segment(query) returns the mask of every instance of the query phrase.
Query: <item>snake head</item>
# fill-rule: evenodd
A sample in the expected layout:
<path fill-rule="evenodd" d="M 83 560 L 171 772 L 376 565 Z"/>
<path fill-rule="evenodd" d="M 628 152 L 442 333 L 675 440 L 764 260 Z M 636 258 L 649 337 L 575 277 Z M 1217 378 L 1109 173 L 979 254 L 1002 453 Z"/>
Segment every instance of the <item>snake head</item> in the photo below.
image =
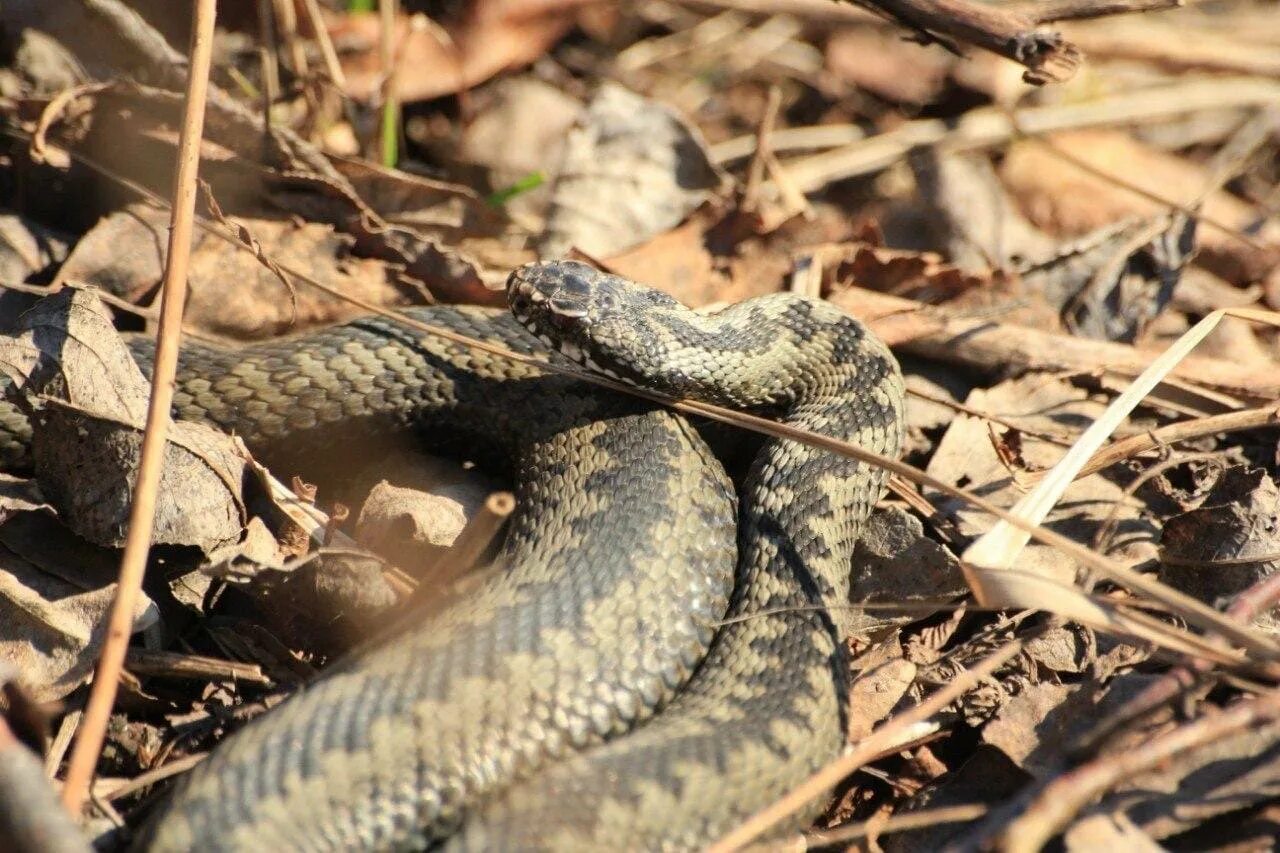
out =
<path fill-rule="evenodd" d="M 507 283 L 508 304 L 516 319 L 547 345 L 585 367 L 623 381 L 662 391 L 678 391 L 653 375 L 667 359 L 663 342 L 669 337 L 659 333 L 657 324 L 672 314 L 687 311 L 670 296 L 640 284 L 601 271 L 578 261 L 563 260 L 528 264 L 513 271 Z"/>

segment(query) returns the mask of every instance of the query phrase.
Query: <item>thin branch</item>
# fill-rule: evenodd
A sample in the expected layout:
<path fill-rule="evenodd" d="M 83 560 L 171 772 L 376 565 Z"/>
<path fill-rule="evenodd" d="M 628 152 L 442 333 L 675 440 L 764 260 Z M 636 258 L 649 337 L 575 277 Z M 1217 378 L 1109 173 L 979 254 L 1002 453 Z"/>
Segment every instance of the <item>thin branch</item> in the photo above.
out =
<path fill-rule="evenodd" d="M 949 316 L 946 312 L 917 301 L 851 286 L 830 295 L 829 301 L 869 321 L 871 328 L 892 347 L 929 358 L 986 369 L 1053 372 L 1066 371 L 1088 374 L 1107 374 L 1133 379 L 1159 355 L 1120 343 L 1078 338 L 1014 324 L 1002 323 L 982 318 Z M 1244 368 L 1237 362 L 1219 358 L 1192 356 L 1180 362 L 1171 375 L 1248 401 L 1280 400 L 1280 379 L 1274 370 Z"/>
<path fill-rule="evenodd" d="M 1077 475 L 1077 480 L 1144 452 L 1179 442 L 1205 436 L 1280 425 L 1280 405 L 1274 404 L 1263 407 L 1180 421 L 1114 442 L 1095 453 Z"/>
<path fill-rule="evenodd" d="M 1098 758 L 1059 777 L 1045 787 L 1023 814 L 1005 826 L 998 839 L 998 848 L 1009 853 L 1032 853 L 1039 850 L 1087 804 L 1120 782 L 1164 763 L 1194 748 L 1219 741 L 1234 734 L 1280 719 L 1280 691 L 1274 691 L 1255 699 L 1242 701 L 1224 710 L 1174 729 L 1147 742 L 1139 748 L 1122 750 Z"/>
<path fill-rule="evenodd" d="M 855 770 L 880 756 L 886 748 L 894 749 L 917 726 L 923 723 L 979 684 L 1022 650 L 1023 640 L 1013 640 L 971 669 L 963 669 L 945 686 L 911 709 L 889 720 L 852 749 L 824 767 L 779 800 L 754 815 L 708 848 L 708 853 L 729 853 L 745 846 L 788 817 L 823 795 Z"/>
<path fill-rule="evenodd" d="M 1033 0 L 1033 2 L 1012 3 L 1005 6 L 1006 10 L 1027 16 L 1038 23 L 1047 23 L 1068 20 L 1078 20 L 1179 8 L 1185 5 L 1185 0 Z"/>
<path fill-rule="evenodd" d="M 216 8 L 216 0 L 198 0 L 192 25 L 191 54 L 184 119 L 179 139 L 166 274 L 162 286 L 162 300 L 152 385 L 126 542 L 102 651 L 83 720 L 69 762 L 61 801 L 74 817 L 78 817 L 88 796 L 90 783 L 102 746 L 122 669 L 153 532 L 156 495 L 163 463 L 174 388 L 179 337 L 187 282 L 187 270 L 195 213 L 196 186 Z"/>
<path fill-rule="evenodd" d="M 1083 59 L 1079 49 L 1056 32 L 1038 29 L 1041 20 L 1034 16 L 971 0 L 851 0 L 857 5 L 879 12 L 917 33 L 924 42 L 936 42 L 958 54 L 959 48 L 951 39 L 981 48 L 1019 63 L 1027 69 L 1023 76 L 1024 81 L 1037 85 L 1052 82 L 1064 82 L 1073 76 Z"/>

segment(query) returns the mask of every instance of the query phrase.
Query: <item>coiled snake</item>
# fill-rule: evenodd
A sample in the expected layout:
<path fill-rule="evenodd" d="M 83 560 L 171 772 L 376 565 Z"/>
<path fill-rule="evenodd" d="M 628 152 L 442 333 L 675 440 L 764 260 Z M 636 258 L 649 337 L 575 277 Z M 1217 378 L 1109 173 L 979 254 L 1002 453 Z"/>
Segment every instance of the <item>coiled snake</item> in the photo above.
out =
<path fill-rule="evenodd" d="M 411 428 L 432 445 L 451 445 L 477 460 L 505 465 L 516 485 L 518 506 L 496 571 L 478 593 L 334 666 L 323 678 L 229 738 L 189 774 L 152 817 L 139 842 L 144 849 L 416 849 L 442 842 L 460 849 L 691 848 L 703 845 L 782 794 L 840 751 L 847 696 L 841 638 L 827 607 L 847 602 L 851 554 L 863 520 L 883 490 L 881 471 L 783 439 L 766 441 L 741 485 L 739 511 L 723 468 L 685 419 L 657 406 L 370 318 L 303 337 L 232 352 L 192 349 L 183 357 L 177 410 L 237 431 L 252 448 L 332 448 L 337 428 L 353 453 L 372 430 Z M 894 358 L 863 326 L 824 302 L 778 293 L 700 316 L 660 293 L 572 261 L 521 267 L 507 283 L 511 316 L 463 308 L 417 309 L 419 319 L 524 353 L 545 353 L 666 394 L 743 408 L 894 455 L 902 433 L 902 381 Z"/>

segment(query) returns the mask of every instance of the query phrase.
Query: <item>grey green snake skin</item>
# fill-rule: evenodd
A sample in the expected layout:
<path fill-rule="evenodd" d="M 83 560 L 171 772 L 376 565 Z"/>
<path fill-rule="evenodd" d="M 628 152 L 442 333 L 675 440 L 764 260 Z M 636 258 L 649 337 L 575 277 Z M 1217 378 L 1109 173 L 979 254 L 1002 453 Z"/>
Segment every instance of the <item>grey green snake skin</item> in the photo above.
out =
<path fill-rule="evenodd" d="M 138 846 L 150 850 L 508 849 L 688 849 L 701 847 L 780 796 L 838 753 L 843 743 L 846 694 L 842 638 L 826 607 L 847 602 L 851 554 L 862 523 L 884 487 L 881 471 L 789 441 L 767 440 L 740 488 L 740 509 L 722 467 L 686 420 L 660 407 L 372 318 L 298 338 L 231 352 L 189 349 L 180 370 L 178 413 L 236 430 L 252 449 L 359 453 L 361 436 L 407 428 L 424 440 L 508 468 L 519 501 L 497 571 L 476 594 L 332 667 L 322 679 L 226 740 L 178 784 L 144 829 Z M 574 262 L 550 262 L 517 269 L 507 287 L 513 316 L 462 308 L 417 309 L 419 319 L 520 352 L 573 361 L 660 392 L 758 412 L 886 454 L 896 455 L 903 430 L 901 377 L 891 353 L 859 324 L 828 304 L 781 293 L 699 316 L 654 291 Z"/>

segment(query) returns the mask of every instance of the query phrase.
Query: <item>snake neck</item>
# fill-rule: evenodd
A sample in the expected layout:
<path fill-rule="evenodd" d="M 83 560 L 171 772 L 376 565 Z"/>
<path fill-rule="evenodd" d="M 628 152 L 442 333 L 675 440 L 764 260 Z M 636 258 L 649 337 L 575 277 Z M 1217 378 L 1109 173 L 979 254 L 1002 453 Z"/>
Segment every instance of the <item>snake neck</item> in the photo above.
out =
<path fill-rule="evenodd" d="M 790 421 L 810 419 L 791 410 L 825 399 L 842 398 L 869 352 L 865 327 L 827 302 L 782 292 L 735 304 L 705 315 L 680 308 L 641 319 L 644 330 L 621 341 L 599 329 L 601 351 L 594 360 L 610 366 L 625 381 L 680 398 L 694 399 Z"/>

